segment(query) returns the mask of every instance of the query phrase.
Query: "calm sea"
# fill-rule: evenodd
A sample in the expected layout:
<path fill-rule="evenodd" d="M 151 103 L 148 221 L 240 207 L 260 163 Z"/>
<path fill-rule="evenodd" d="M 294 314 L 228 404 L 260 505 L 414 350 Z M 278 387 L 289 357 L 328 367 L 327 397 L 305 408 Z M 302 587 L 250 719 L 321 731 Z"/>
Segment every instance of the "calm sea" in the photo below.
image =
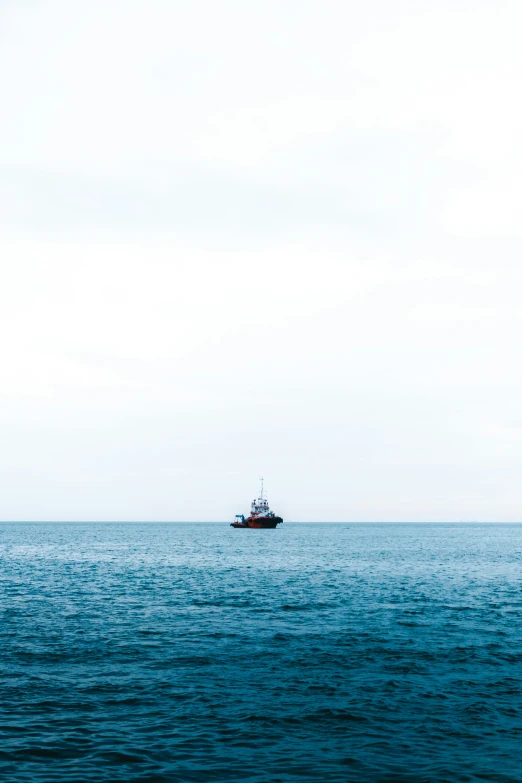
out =
<path fill-rule="evenodd" d="M 36 524 L 0 524 L 0 776 L 7 781 L 42 783 L 94 781 L 203 782 L 378 781 L 522 781 L 522 526 L 474 524 L 285 524 L 275 531 L 235 530 L 224 524 Z"/>

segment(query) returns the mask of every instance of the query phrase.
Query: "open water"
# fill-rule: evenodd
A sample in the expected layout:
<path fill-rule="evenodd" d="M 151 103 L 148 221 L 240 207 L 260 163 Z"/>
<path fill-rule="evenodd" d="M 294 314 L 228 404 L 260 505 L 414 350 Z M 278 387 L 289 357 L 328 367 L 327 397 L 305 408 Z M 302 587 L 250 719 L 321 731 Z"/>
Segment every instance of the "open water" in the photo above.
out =
<path fill-rule="evenodd" d="M 97 781 L 200 782 L 391 781 L 522 781 L 522 525 L 353 524 L 285 524 L 275 531 L 234 530 L 225 524 L 24 524 L 0 524 L 0 776 L 7 781 L 46 783 Z"/>

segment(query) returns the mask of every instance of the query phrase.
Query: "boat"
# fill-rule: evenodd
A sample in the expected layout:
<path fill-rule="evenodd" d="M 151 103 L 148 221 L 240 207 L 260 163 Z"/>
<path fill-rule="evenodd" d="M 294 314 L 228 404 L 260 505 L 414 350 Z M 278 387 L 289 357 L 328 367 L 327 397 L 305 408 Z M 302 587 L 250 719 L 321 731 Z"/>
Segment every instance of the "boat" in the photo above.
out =
<path fill-rule="evenodd" d="M 283 519 L 270 510 L 267 499 L 264 497 L 263 478 L 260 478 L 261 486 L 259 498 L 252 500 L 250 516 L 246 517 L 242 514 L 236 514 L 234 522 L 231 523 L 231 527 L 238 529 L 250 529 L 254 528 L 263 529 L 274 529 L 279 524 L 283 524 Z"/>

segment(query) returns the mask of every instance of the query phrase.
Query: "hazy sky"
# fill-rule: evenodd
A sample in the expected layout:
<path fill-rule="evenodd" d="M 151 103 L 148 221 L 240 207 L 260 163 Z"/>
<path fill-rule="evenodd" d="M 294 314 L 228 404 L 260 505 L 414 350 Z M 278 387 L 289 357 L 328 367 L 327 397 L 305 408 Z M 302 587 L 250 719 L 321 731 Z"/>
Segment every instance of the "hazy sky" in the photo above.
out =
<path fill-rule="evenodd" d="M 0 0 L 0 520 L 224 520 L 247 510 L 262 473 L 273 508 L 289 520 L 522 520 L 522 269 L 521 0 L 312 0 Z"/>

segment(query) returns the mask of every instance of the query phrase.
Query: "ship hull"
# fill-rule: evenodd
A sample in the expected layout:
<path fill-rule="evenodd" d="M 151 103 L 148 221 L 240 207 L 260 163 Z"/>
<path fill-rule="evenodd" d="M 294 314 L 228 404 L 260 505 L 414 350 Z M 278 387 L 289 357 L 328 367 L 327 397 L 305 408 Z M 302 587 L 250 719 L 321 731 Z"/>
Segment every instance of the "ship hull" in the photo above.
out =
<path fill-rule="evenodd" d="M 231 523 L 231 527 L 245 529 L 274 529 L 284 521 L 281 517 L 276 516 L 274 517 L 259 517 L 255 518 L 251 517 L 246 518 L 243 523 L 235 522 Z"/>

